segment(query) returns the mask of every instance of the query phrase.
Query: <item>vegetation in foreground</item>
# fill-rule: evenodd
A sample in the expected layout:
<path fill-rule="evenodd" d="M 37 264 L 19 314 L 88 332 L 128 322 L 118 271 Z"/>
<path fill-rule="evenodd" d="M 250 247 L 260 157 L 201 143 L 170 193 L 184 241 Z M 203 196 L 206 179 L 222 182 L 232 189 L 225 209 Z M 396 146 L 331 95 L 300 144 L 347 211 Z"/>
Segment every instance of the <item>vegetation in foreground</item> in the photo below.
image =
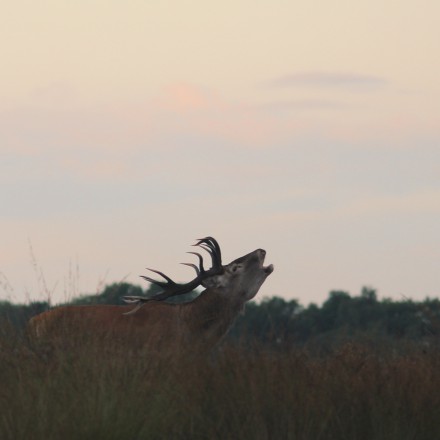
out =
<path fill-rule="evenodd" d="M 393 440 L 440 438 L 440 352 L 436 349 L 423 349 L 405 344 L 398 352 L 379 352 L 355 343 L 345 344 L 333 352 L 323 355 L 313 354 L 306 348 L 279 346 L 274 350 L 260 344 L 252 346 L 227 343 L 208 358 L 186 357 L 164 357 L 146 352 L 134 352 L 127 347 L 91 343 L 54 349 L 47 346 L 31 344 L 11 326 L 2 325 L 0 340 L 0 436 L 1 440 L 74 439 L 278 439 Z"/>
<path fill-rule="evenodd" d="M 23 328 L 29 317 L 46 309 L 47 303 L 22 304 L 0 303 L 0 440 L 99 439 L 233 439 L 356 440 L 431 439 L 440 438 L 440 395 L 439 300 L 427 300 L 423 302 L 378 300 L 372 289 L 363 289 L 360 295 L 353 297 L 344 292 L 332 292 L 322 306 L 301 307 L 297 301 L 271 297 L 258 304 L 250 304 L 223 345 L 209 357 L 187 357 L 166 356 L 114 345 L 109 341 L 98 344 L 91 338 L 79 346 L 70 343 L 58 348 L 28 342 Z M 139 288 L 124 283 L 107 287 L 101 295 L 79 298 L 75 302 L 119 303 L 121 296 Z"/>

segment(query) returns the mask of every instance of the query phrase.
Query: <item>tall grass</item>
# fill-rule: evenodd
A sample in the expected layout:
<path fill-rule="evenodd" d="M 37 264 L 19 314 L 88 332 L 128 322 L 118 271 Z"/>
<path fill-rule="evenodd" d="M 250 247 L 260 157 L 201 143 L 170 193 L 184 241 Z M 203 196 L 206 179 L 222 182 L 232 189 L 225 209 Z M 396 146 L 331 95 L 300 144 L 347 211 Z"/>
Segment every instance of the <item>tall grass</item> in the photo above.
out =
<path fill-rule="evenodd" d="M 440 438 L 440 352 L 424 352 L 416 348 L 408 348 L 404 353 L 381 353 L 353 344 L 347 344 L 340 350 L 324 356 L 309 353 L 306 349 L 287 348 L 272 350 L 267 348 L 226 345 L 209 357 L 163 356 L 143 350 L 134 352 L 128 347 L 114 346 L 108 341 L 104 344 L 91 340 L 78 346 L 53 347 L 32 344 L 10 326 L 2 325 L 0 331 L 0 440 L 73 439 L 279 439 L 310 440 L 329 439 L 342 440 L 373 439 L 394 440 Z"/>

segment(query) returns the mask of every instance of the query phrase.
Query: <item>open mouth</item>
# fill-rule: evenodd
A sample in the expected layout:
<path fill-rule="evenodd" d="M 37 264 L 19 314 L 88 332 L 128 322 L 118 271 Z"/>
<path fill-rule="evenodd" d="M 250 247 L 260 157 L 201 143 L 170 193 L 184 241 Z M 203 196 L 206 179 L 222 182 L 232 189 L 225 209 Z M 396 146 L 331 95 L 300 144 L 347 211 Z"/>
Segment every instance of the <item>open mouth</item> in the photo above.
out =
<path fill-rule="evenodd" d="M 266 275 L 269 275 L 273 272 L 274 268 L 273 264 L 271 264 L 267 266 L 263 266 L 264 261 L 266 254 L 267 253 L 263 250 L 261 250 L 261 259 L 260 261 L 261 267 Z"/>
<path fill-rule="evenodd" d="M 263 269 L 266 275 L 268 275 L 272 273 L 274 269 L 274 268 L 273 264 L 271 264 L 267 266 L 263 266 Z"/>

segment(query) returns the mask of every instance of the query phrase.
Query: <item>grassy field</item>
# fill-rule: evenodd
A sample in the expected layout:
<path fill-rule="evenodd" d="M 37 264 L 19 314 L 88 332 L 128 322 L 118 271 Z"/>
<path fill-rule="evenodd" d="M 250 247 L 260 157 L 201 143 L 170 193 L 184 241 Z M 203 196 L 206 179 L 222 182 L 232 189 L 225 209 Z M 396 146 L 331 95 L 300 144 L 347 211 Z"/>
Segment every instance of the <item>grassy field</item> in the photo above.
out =
<path fill-rule="evenodd" d="M 24 336 L 5 325 L 0 330 L 0 440 L 69 439 L 286 439 L 384 440 L 431 439 L 440 438 L 440 353 L 436 350 L 409 349 L 382 353 L 351 343 L 326 356 L 313 355 L 304 349 L 224 346 L 209 358 L 160 356 L 146 352 L 132 352 L 129 348 L 91 342 L 57 349 L 29 344 Z"/>

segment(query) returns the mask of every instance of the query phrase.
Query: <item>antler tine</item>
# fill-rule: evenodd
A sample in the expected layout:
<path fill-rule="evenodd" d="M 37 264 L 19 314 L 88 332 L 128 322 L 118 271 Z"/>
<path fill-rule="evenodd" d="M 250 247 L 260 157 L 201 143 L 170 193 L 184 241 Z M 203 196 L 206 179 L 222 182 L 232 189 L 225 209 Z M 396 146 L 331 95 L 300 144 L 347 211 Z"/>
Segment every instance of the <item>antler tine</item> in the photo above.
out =
<path fill-rule="evenodd" d="M 221 250 L 217 240 L 210 236 L 208 237 L 206 237 L 205 240 L 209 241 L 214 249 L 217 256 L 219 256 L 218 257 L 221 264 Z"/>
<path fill-rule="evenodd" d="M 221 258 L 221 251 L 217 241 L 211 237 L 206 237 L 198 240 L 195 246 L 199 246 L 208 252 L 211 256 L 213 267 L 218 268 L 222 265 Z"/>
<path fill-rule="evenodd" d="M 163 273 L 159 271 L 152 269 L 148 268 L 146 269 L 152 272 L 156 273 L 164 278 L 167 281 L 160 281 L 150 277 L 142 275 L 140 275 L 140 277 L 151 283 L 152 283 L 162 288 L 165 288 L 170 285 L 176 285 L 176 283 L 169 277 Z"/>
<path fill-rule="evenodd" d="M 218 265 L 218 262 L 215 254 L 211 247 L 207 247 L 209 246 L 203 244 L 199 244 L 198 246 L 203 249 L 210 254 L 212 262 L 212 266 L 215 267 L 219 266 Z"/>
<path fill-rule="evenodd" d="M 149 268 L 146 269 L 150 271 L 151 271 L 161 276 L 170 283 L 175 284 L 175 282 L 169 277 L 163 273 L 159 271 Z"/>
<path fill-rule="evenodd" d="M 218 255 L 221 255 L 221 252 L 220 247 L 217 241 L 213 237 L 209 236 L 201 239 L 198 239 L 198 244 L 204 243 L 214 250 Z"/>
<path fill-rule="evenodd" d="M 205 271 L 203 264 L 203 259 L 202 255 L 196 252 L 188 252 L 186 253 L 192 254 L 197 256 L 199 260 L 199 265 L 200 273 L 204 273 Z"/>
<path fill-rule="evenodd" d="M 142 300 L 146 300 L 147 299 L 139 296 L 124 296 L 123 299 L 123 301 L 129 304 L 137 303 Z"/>
<path fill-rule="evenodd" d="M 197 243 L 194 245 L 197 245 L 204 244 L 208 246 L 214 250 L 215 250 L 215 244 L 212 240 L 211 237 L 204 237 L 206 238 L 197 239 Z"/>
<path fill-rule="evenodd" d="M 201 275 L 200 274 L 200 271 L 198 267 L 194 264 L 190 263 L 180 263 L 180 264 L 188 266 L 193 268 L 196 272 L 197 276 Z"/>
<path fill-rule="evenodd" d="M 150 277 L 142 275 L 140 275 L 140 277 L 146 280 L 146 281 L 159 286 L 159 287 L 164 288 L 169 283 L 165 282 L 158 281 Z"/>
<path fill-rule="evenodd" d="M 198 244 L 197 246 L 203 249 L 209 253 L 211 256 L 214 252 L 213 249 L 210 247 L 204 244 Z"/>
<path fill-rule="evenodd" d="M 217 257 L 215 248 L 208 242 L 207 243 L 205 239 L 200 239 L 193 246 L 197 246 L 203 249 L 209 253 L 211 257 L 213 267 L 217 267 L 221 266 L 221 261 L 219 261 Z"/>
<path fill-rule="evenodd" d="M 134 308 L 131 310 L 127 312 L 123 313 L 123 315 L 131 315 L 137 312 L 146 302 L 146 301 L 137 300 L 131 299 L 125 299 L 124 297 L 124 301 L 130 304 L 136 304 Z M 129 298 L 128 296 L 127 298 Z"/>

